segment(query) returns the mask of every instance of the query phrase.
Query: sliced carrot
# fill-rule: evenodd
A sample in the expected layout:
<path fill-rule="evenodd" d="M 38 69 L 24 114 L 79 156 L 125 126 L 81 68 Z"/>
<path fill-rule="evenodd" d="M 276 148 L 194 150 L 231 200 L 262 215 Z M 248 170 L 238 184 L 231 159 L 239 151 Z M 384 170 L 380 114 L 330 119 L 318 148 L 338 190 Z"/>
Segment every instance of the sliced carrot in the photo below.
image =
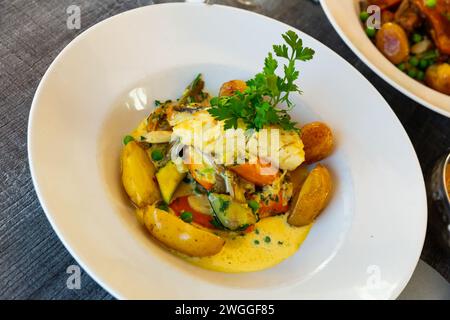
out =
<path fill-rule="evenodd" d="M 264 169 L 272 171 L 270 168 L 271 163 L 263 164 L 259 161 L 253 164 L 250 163 L 246 163 L 231 167 L 230 169 L 239 175 L 243 178 L 259 186 L 269 185 L 273 183 L 277 179 L 279 175 L 279 171 L 277 170 L 273 173 L 271 172 L 267 174 Z"/>
<path fill-rule="evenodd" d="M 192 213 L 193 221 L 194 222 L 198 224 L 207 228 L 213 229 L 215 228 L 211 223 L 212 217 L 209 215 L 203 214 L 194 210 L 189 204 L 188 200 L 188 196 L 184 196 L 182 197 L 176 198 L 169 206 L 175 213 L 178 217 L 179 216 L 184 212 L 188 212 Z"/>
<path fill-rule="evenodd" d="M 259 204 L 260 204 L 260 206 L 258 212 L 258 213 L 261 219 L 262 218 L 276 214 L 281 214 L 287 212 L 289 208 L 288 204 L 283 204 L 282 192 L 280 190 L 280 193 L 274 198 L 276 199 L 269 199 L 267 203 L 261 200 Z"/>
<path fill-rule="evenodd" d="M 188 167 L 191 174 L 194 179 L 207 190 L 211 190 L 213 187 L 215 183 L 215 172 L 214 172 L 212 167 L 209 167 L 203 164 L 190 164 Z"/>

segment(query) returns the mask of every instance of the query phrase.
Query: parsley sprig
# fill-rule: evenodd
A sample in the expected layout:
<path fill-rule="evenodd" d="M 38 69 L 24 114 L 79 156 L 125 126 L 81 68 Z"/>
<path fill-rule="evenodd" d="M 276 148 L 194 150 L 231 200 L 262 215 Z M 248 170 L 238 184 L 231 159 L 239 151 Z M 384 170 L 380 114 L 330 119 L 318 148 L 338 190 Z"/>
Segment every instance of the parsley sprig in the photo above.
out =
<path fill-rule="evenodd" d="M 314 50 L 307 47 L 303 47 L 302 39 L 293 31 L 289 31 L 282 35 L 285 42 L 284 44 L 273 46 L 273 51 L 276 57 L 286 59 L 287 63 L 283 67 L 284 75 L 281 77 L 276 74 L 279 65 L 271 51 L 265 59 L 263 71 L 255 75 L 255 77 L 247 81 L 247 88 L 242 92 L 237 91 L 231 96 L 215 97 L 211 99 L 211 108 L 207 110 L 212 116 L 218 120 L 223 120 L 225 129 L 237 128 L 241 120 L 248 129 L 254 129 L 258 131 L 265 126 L 275 125 L 287 130 L 298 130 L 295 126 L 296 123 L 292 121 L 287 111 L 295 106 L 289 98 L 291 93 L 302 93 L 299 87 L 294 83 L 299 77 L 299 72 L 295 65 L 297 61 L 307 61 L 312 59 L 314 55 Z M 278 107 L 285 104 L 285 108 Z"/>

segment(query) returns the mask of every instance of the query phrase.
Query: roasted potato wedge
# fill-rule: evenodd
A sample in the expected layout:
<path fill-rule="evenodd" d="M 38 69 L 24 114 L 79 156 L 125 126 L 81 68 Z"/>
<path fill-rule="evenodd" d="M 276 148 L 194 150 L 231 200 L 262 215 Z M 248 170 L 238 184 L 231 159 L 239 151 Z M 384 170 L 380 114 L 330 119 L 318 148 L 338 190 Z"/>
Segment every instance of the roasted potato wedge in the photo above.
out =
<path fill-rule="evenodd" d="M 443 64 L 433 65 L 428 68 L 426 72 L 425 82 L 432 88 L 443 93 L 450 95 L 450 65 L 446 63 L 441 63 Z"/>
<path fill-rule="evenodd" d="M 219 94 L 221 96 L 232 96 L 236 91 L 243 92 L 247 87 L 247 83 L 246 85 L 245 81 L 239 80 L 232 80 L 227 82 L 226 82 L 221 86 Z"/>
<path fill-rule="evenodd" d="M 333 149 L 334 144 L 334 140 L 332 132 L 330 128 L 325 124 L 321 122 L 314 122 L 307 124 L 301 128 L 301 138 L 304 145 L 305 157 L 305 163 L 308 164 L 314 163 L 323 159 L 329 156 Z"/>
<path fill-rule="evenodd" d="M 185 222 L 176 216 L 165 211 L 158 209 L 153 205 L 145 208 L 143 214 L 143 218 L 145 226 L 154 237 L 168 247 L 190 256 L 199 257 L 211 256 L 220 252 L 225 242 L 221 237 L 217 236 L 210 232 L 198 228 L 190 224 Z"/>
<path fill-rule="evenodd" d="M 406 33 L 402 27 L 397 24 L 392 22 L 389 22 L 382 25 L 382 26 L 376 35 L 375 42 L 378 49 L 394 64 L 398 64 L 404 61 L 408 58 L 410 50 L 409 44 L 408 37 Z"/>
<path fill-rule="evenodd" d="M 299 191 L 303 184 L 309 174 L 309 172 L 306 166 L 301 165 L 297 168 L 288 174 L 290 174 L 290 181 L 292 182 L 294 195 L 297 191 Z"/>
<path fill-rule="evenodd" d="M 121 158 L 122 172 L 122 182 L 126 192 L 132 201 L 139 207 L 141 207 L 152 204 L 161 199 L 161 195 L 157 184 L 155 181 L 155 168 L 145 151 L 134 141 L 130 141 L 123 149 Z"/>
<path fill-rule="evenodd" d="M 315 219 L 325 207 L 329 199 L 332 188 L 332 180 L 329 171 L 323 166 L 319 164 L 309 174 L 300 190 L 293 198 L 291 206 L 290 214 L 287 220 L 289 224 L 300 227 L 312 223 Z"/>

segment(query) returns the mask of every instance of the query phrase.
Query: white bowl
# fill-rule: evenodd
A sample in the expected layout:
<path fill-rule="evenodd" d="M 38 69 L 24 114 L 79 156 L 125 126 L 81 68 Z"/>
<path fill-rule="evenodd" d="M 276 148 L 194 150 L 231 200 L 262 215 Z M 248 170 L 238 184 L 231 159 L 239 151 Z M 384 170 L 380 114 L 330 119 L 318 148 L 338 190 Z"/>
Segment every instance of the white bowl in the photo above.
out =
<path fill-rule="evenodd" d="M 52 226 L 67 248 L 88 273 L 117 298 L 188 299 L 395 298 L 407 283 L 416 265 L 422 248 L 426 225 L 426 201 L 421 170 L 409 139 L 394 114 L 378 92 L 350 65 L 321 43 L 298 31 L 306 44 L 316 50 L 315 60 L 300 64 L 301 78 L 299 83 L 305 95 L 295 97 L 296 107 L 291 114 L 302 123 L 318 119 L 325 121 L 333 128 L 337 139 L 336 152 L 325 162 L 333 172 L 335 188 L 331 203 L 318 220 L 300 250 L 292 257 L 272 269 L 249 274 L 225 274 L 200 269 L 174 256 L 158 245 L 136 221 L 133 210 L 122 190 L 119 175 L 119 157 L 122 139 L 153 107 L 153 99 L 176 98 L 197 72 L 202 72 L 210 89 L 216 92 L 222 82 L 235 78 L 247 79 L 262 68 L 263 59 L 273 44 L 282 42 L 281 34 L 291 28 L 277 21 L 246 11 L 215 5 L 166 4 L 149 6 L 127 12 L 106 20 L 84 32 L 65 48 L 48 69 L 37 90 L 30 114 L 28 137 L 30 167 L 37 194 Z"/>
<path fill-rule="evenodd" d="M 428 108 L 445 116 L 450 117 L 450 96 L 439 92 L 413 79 L 400 70 L 386 58 L 383 55 L 370 40 L 365 33 L 359 18 L 359 0 L 320 0 L 323 8 L 328 18 L 333 26 L 341 37 L 354 53 L 367 65 L 383 79 L 395 88 L 412 99 Z"/>

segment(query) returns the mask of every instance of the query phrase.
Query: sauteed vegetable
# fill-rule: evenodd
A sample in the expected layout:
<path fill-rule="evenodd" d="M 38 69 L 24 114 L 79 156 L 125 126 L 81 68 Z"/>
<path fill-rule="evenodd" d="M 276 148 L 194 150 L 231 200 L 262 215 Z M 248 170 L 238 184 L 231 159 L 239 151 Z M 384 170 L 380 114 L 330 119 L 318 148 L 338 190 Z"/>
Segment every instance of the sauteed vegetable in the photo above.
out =
<path fill-rule="evenodd" d="M 450 0 L 365 0 L 360 2 L 360 19 L 365 25 L 369 17 L 367 6 L 376 4 L 381 10 L 381 28 L 377 30 L 370 26 L 365 26 L 367 35 L 373 40 L 377 48 L 395 65 L 409 76 L 440 92 L 450 95 Z"/>

